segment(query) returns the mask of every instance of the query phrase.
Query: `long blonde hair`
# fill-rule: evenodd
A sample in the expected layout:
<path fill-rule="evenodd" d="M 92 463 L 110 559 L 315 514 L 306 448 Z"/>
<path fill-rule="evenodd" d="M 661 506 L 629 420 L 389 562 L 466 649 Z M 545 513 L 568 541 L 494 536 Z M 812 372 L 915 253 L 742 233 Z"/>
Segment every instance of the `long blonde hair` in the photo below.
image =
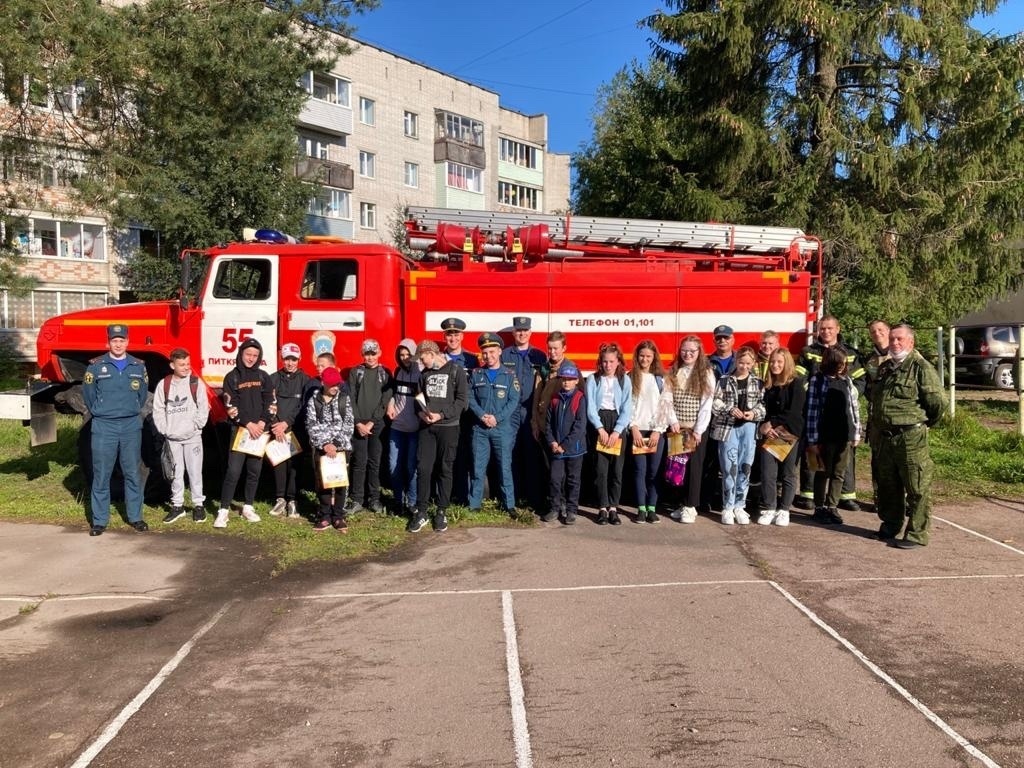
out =
<path fill-rule="evenodd" d="M 765 387 L 768 388 L 775 386 L 784 386 L 791 382 L 795 377 L 795 362 L 789 350 L 784 347 L 780 347 L 772 352 L 769 357 L 767 370 L 765 377 Z M 771 370 L 771 360 L 777 356 L 782 357 L 784 361 L 783 370 L 777 377 Z"/>

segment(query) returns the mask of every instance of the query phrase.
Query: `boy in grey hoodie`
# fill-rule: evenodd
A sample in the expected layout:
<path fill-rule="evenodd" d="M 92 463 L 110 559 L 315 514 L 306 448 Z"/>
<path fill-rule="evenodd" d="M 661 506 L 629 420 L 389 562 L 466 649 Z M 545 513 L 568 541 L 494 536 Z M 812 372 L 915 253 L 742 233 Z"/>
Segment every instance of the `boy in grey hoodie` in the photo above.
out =
<path fill-rule="evenodd" d="M 203 454 L 202 431 L 209 417 L 209 404 L 206 385 L 192 374 L 189 351 L 177 347 L 170 353 L 170 367 L 172 371 L 156 388 L 154 395 L 153 417 L 156 430 L 165 437 L 165 450 L 169 453 L 173 469 L 171 485 L 171 509 L 163 520 L 164 524 L 174 522 L 185 515 L 184 504 L 185 476 L 187 472 L 192 503 L 192 520 L 198 523 L 205 521 L 203 482 Z"/>

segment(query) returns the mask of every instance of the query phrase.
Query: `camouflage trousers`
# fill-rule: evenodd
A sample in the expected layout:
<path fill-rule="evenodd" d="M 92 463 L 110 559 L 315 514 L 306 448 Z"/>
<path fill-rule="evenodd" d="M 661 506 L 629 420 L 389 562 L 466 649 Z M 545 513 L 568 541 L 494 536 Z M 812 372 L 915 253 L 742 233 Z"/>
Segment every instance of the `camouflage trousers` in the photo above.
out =
<path fill-rule="evenodd" d="M 882 521 L 880 533 L 888 537 L 898 537 L 906 520 L 905 538 L 923 544 L 928 544 L 931 517 L 930 513 L 929 492 L 933 474 L 933 466 L 928 447 L 928 429 L 922 425 L 896 434 L 875 433 L 872 442 L 874 451 L 872 463 L 873 479 L 876 486 L 876 510 Z"/>

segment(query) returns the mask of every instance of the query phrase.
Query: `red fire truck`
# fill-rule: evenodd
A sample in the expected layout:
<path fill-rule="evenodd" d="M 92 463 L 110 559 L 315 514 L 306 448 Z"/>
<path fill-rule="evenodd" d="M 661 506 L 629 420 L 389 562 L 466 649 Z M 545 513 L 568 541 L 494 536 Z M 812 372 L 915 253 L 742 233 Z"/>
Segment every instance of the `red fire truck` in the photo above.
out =
<path fill-rule="evenodd" d="M 37 343 L 41 381 L 19 399 L 0 408 L 0 416 L 33 421 L 34 442 L 45 441 L 54 401 L 82 411 L 78 387 L 89 359 L 105 351 L 105 326 L 117 322 L 130 326 L 130 353 L 146 361 L 152 383 L 166 375 L 169 352 L 179 346 L 190 349 L 194 368 L 214 390 L 233 366 L 240 341 L 255 336 L 265 349 L 268 369 L 273 370 L 281 343 L 296 342 L 303 350 L 302 366 L 313 371 L 315 351 L 332 350 L 342 369 L 358 362 L 362 339 L 378 338 L 387 359 L 403 337 L 440 339 L 441 319 L 455 315 L 467 323 L 466 344 L 471 350 L 480 331 L 500 332 L 509 341 L 513 315 L 529 315 L 540 347 L 547 332 L 559 329 L 567 335 L 568 356 L 590 371 L 601 342 L 615 340 L 628 352 L 642 339 L 652 338 L 670 361 L 683 334 L 697 333 L 711 349 L 711 330 L 723 322 L 735 329 L 737 344 L 754 341 L 763 330 L 775 329 L 792 351 L 799 352 L 820 309 L 821 245 L 819 239 L 789 228 L 415 208 L 407 210 L 407 243 L 415 259 L 387 245 L 351 243 L 315 237 L 299 244 L 270 230 L 260 230 L 254 239 L 182 254 L 185 274 L 199 256 L 203 275 L 198 295 L 179 300 L 120 305 L 70 313 L 48 320 L 40 330 Z"/>

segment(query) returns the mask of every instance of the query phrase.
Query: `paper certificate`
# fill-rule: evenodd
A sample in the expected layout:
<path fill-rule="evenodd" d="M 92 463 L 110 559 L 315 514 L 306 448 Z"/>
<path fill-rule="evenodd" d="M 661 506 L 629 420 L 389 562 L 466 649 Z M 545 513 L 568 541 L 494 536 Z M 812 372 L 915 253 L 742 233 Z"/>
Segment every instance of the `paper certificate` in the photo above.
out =
<path fill-rule="evenodd" d="M 692 431 L 687 429 L 677 433 L 668 433 L 667 456 L 674 456 L 681 455 L 693 452 L 696 448 L 696 441 Z"/>
<path fill-rule="evenodd" d="M 265 454 L 272 466 L 276 466 L 296 455 L 303 452 L 293 432 L 287 432 L 284 436 L 284 441 L 274 439 L 270 440 L 265 449 Z"/>
<path fill-rule="evenodd" d="M 621 454 L 622 445 L 622 441 L 620 438 L 613 447 L 611 447 L 604 445 L 599 442 L 595 445 L 598 452 L 604 453 L 617 456 Z"/>
<path fill-rule="evenodd" d="M 271 436 L 269 432 L 265 432 L 258 438 L 252 438 L 247 430 L 243 427 L 237 428 L 232 444 L 231 450 L 259 457 L 263 456 Z"/>
<path fill-rule="evenodd" d="M 656 452 L 656 446 L 647 445 L 646 439 L 641 442 L 632 442 L 632 452 L 634 455 L 651 454 Z"/>
<path fill-rule="evenodd" d="M 345 453 L 339 450 L 333 458 L 325 455 L 321 456 L 319 461 L 321 484 L 322 488 L 327 489 L 341 487 L 347 487 L 349 483 Z"/>
<path fill-rule="evenodd" d="M 824 470 L 824 466 L 819 453 L 812 451 L 809 448 L 806 452 L 806 465 L 809 472 L 819 472 Z"/>

